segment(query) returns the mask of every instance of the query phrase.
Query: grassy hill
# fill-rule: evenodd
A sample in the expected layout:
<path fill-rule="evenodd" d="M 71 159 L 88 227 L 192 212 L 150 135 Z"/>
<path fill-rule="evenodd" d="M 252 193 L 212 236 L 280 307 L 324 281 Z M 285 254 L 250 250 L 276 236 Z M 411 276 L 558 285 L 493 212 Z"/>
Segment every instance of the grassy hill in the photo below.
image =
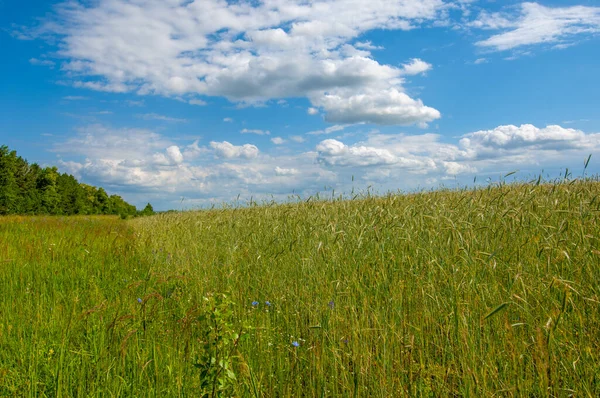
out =
<path fill-rule="evenodd" d="M 4 217 L 0 222 L 0 395 L 55 396 L 416 396 L 599 396 L 600 388 L 600 183 L 592 180 L 557 183 L 504 185 L 469 191 L 442 191 L 399 196 L 371 197 L 348 201 L 309 201 L 292 204 L 165 214 L 126 221 L 108 217 Z"/>

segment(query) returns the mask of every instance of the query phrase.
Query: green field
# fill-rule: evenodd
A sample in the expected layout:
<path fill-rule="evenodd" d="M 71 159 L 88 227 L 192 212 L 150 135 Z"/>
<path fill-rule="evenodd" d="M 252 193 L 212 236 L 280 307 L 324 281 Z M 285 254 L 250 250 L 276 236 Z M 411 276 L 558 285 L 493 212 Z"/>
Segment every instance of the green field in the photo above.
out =
<path fill-rule="evenodd" d="M 255 206 L 166 214 L 130 220 L 108 217 L 5 217 L 0 219 L 0 396 L 138 396 L 383 397 L 406 396 L 600 396 L 600 182 L 580 180 L 550 184 L 499 185 L 475 190 L 447 191 L 330 201 L 303 201 L 293 204 Z"/>

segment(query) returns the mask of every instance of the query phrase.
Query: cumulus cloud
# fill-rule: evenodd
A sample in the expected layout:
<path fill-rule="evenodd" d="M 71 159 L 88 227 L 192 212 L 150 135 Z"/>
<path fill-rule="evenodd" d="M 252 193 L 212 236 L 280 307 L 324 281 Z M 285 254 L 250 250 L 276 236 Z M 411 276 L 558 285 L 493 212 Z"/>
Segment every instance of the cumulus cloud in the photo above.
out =
<path fill-rule="evenodd" d="M 359 168 L 377 166 L 374 170 L 370 170 L 366 175 L 372 176 L 376 175 L 383 176 L 388 176 L 392 173 L 400 173 L 410 171 L 421 173 L 428 173 L 437 168 L 436 164 L 430 155 L 412 153 L 399 148 L 398 141 L 402 137 L 384 135 L 374 138 L 379 135 L 374 133 L 373 137 L 364 142 L 353 145 L 347 145 L 337 140 L 331 139 L 325 140 L 319 143 L 316 148 L 318 154 L 317 161 L 329 167 Z M 388 142 L 384 144 L 380 139 Z"/>
<path fill-rule="evenodd" d="M 296 175 L 300 172 L 296 169 L 292 168 L 282 168 L 277 166 L 276 168 L 275 166 L 275 174 L 278 176 L 291 176 Z"/>
<path fill-rule="evenodd" d="M 598 142 L 598 135 L 587 135 L 580 130 L 564 128 L 556 125 L 551 125 L 544 128 L 539 128 L 529 124 L 525 124 L 518 127 L 513 125 L 500 126 L 491 130 L 483 130 L 467 134 L 459 142 L 460 147 L 469 152 L 472 157 L 498 157 L 509 152 L 538 151 L 563 151 L 585 149 L 594 150 Z"/>
<path fill-rule="evenodd" d="M 443 166 L 447 174 L 453 176 L 466 173 L 473 173 L 477 172 L 477 168 L 468 164 L 464 164 L 456 162 L 448 161 L 442 161 Z"/>
<path fill-rule="evenodd" d="M 178 146 L 174 145 L 168 147 L 164 153 L 155 153 L 152 157 L 152 163 L 157 166 L 175 166 L 179 164 L 183 161 L 183 156 L 180 151 Z M 138 166 L 141 163 L 137 163 Z"/>
<path fill-rule="evenodd" d="M 55 146 L 53 150 L 57 152 L 86 157 L 93 159 L 114 158 L 124 160 L 132 158 L 145 158 L 147 154 L 162 150 L 172 145 L 171 141 L 157 133 L 146 129 L 136 129 L 132 128 L 114 129 L 98 124 L 95 124 L 76 129 L 76 135 Z"/>
<path fill-rule="evenodd" d="M 413 58 L 409 63 L 403 64 L 402 70 L 405 75 L 414 75 L 423 74 L 432 69 L 432 65 L 418 58 Z"/>
<path fill-rule="evenodd" d="M 178 164 L 182 163 L 183 159 L 183 156 L 178 146 L 173 145 L 167 148 L 166 151 L 167 156 L 174 164 Z"/>
<path fill-rule="evenodd" d="M 368 41 L 364 42 L 358 42 L 354 43 L 354 47 L 359 49 L 368 50 L 381 50 L 385 47 L 373 45 L 372 42 Z"/>
<path fill-rule="evenodd" d="M 455 176 L 465 181 L 472 180 L 473 175 L 494 176 L 517 168 L 534 171 L 578 165 L 590 154 L 600 152 L 600 133 L 590 133 L 558 126 L 508 125 L 466 134 L 454 142 L 445 142 L 440 135 L 429 133 L 415 135 L 371 133 L 351 137 L 361 139 L 350 143 L 350 138 L 321 140 L 312 150 L 276 151 L 272 154 L 263 153 L 252 144 L 236 145 L 226 141 L 203 144 L 198 140 L 190 143 L 174 142 L 162 135 L 146 129 L 113 129 L 99 124 L 77 129 L 75 135 L 54 145 L 53 149 L 60 157 L 59 165 L 62 171 L 73 173 L 84 182 L 106 187 L 143 206 L 149 199 L 160 209 L 179 208 L 181 195 L 197 202 L 234 200 L 237 195 L 270 195 L 283 200 L 292 192 L 311 196 L 325 185 L 335 187 L 336 191 L 350 191 L 352 178 L 357 186 L 372 185 L 380 190 L 416 188 Z"/>
<path fill-rule="evenodd" d="M 547 167 L 566 166 L 576 159 L 580 159 L 600 149 L 600 133 L 587 134 L 579 130 L 569 129 L 554 125 L 541 128 L 530 125 L 515 126 L 510 125 L 464 134 L 456 144 L 442 143 L 438 134 L 400 135 L 370 133 L 366 140 L 350 145 L 331 139 L 321 141 L 316 147 L 318 163 L 328 167 L 353 169 L 353 175 L 358 174 L 356 168 L 378 166 L 366 173 L 363 177 L 381 181 L 392 178 L 403 178 L 407 171 L 418 174 L 428 174 L 435 178 L 439 177 L 460 175 L 497 170 L 503 168 L 531 167 L 539 165 Z"/>
<path fill-rule="evenodd" d="M 154 132 L 142 129 L 113 129 L 98 125 L 91 125 L 77 130 L 77 134 L 63 142 L 57 143 L 52 150 L 64 157 L 69 157 L 74 160 L 62 160 L 58 163 L 62 168 L 87 182 L 109 187 L 115 187 L 142 190 L 161 187 L 168 191 L 172 191 L 177 171 L 172 167 L 165 167 L 175 165 L 181 160 L 179 148 L 173 145 L 169 140 Z"/>
<path fill-rule="evenodd" d="M 561 7 L 547 7 L 537 3 L 525 2 L 520 5 L 519 13 L 481 13 L 478 18 L 470 23 L 471 27 L 490 30 L 500 30 L 504 31 L 476 43 L 479 46 L 498 51 L 511 50 L 519 47 L 540 44 L 553 44 L 555 48 L 565 48 L 586 35 L 597 34 L 600 30 L 600 7 L 579 6 Z"/>
<path fill-rule="evenodd" d="M 318 109 L 311 107 L 309 107 L 307 111 L 308 114 L 311 115 L 317 115 L 319 113 Z"/>
<path fill-rule="evenodd" d="M 325 120 L 334 123 L 343 123 L 347 124 L 364 122 L 385 125 L 408 125 L 423 122 L 430 122 L 441 117 L 440 112 L 433 108 L 424 105 L 422 101 L 413 99 L 403 92 L 395 88 L 384 90 L 367 90 L 359 94 L 335 93 L 326 94 L 313 100 L 317 104 L 327 110 Z"/>
<path fill-rule="evenodd" d="M 318 160 L 329 165 L 350 166 L 362 166 L 387 165 L 396 163 L 396 157 L 386 149 L 363 146 L 357 146 L 349 147 L 339 141 L 332 139 L 327 139 L 318 144 L 316 149 L 319 155 Z"/>
<path fill-rule="evenodd" d="M 205 147 L 201 147 L 199 144 L 199 140 L 195 140 L 192 144 L 186 146 L 182 154 L 184 159 L 188 161 L 196 160 L 197 159 L 204 154 L 208 153 L 210 150 Z"/>
<path fill-rule="evenodd" d="M 83 182 L 106 187 L 109 192 L 119 194 L 140 206 L 151 200 L 157 209 L 179 208 L 181 196 L 188 198 L 185 207 L 234 199 L 239 193 L 243 197 L 272 195 L 283 200 L 292 192 L 309 195 L 335 182 L 335 173 L 321 168 L 315 161 L 313 153 L 302 153 L 272 157 L 261 154 L 255 146 L 249 144 L 237 146 L 227 142 L 212 142 L 204 147 L 198 140 L 186 146 L 176 145 L 160 134 L 145 129 L 113 129 L 99 125 L 93 125 L 77 130 L 75 135 L 64 141 L 57 142 L 53 150 L 61 156 L 58 164 L 61 170 L 74 174 Z"/>
<path fill-rule="evenodd" d="M 154 94 L 187 99 L 189 103 L 204 104 L 194 96 L 221 96 L 240 103 L 263 103 L 270 99 L 306 97 L 318 108 L 330 114 L 329 120 L 344 120 L 349 118 L 347 112 L 354 102 L 368 103 L 370 111 L 360 113 L 361 121 L 386 124 L 405 124 L 426 122 L 439 117 L 440 113 L 403 93 L 401 75 L 422 73 L 431 67 L 426 63 L 416 59 L 402 68 L 381 64 L 369 52 L 379 48 L 368 42 L 354 42 L 363 34 L 373 29 L 405 30 L 433 24 L 446 17 L 450 4 L 441 0 L 362 1 L 348 0 L 316 0 L 308 2 L 293 0 L 275 0 L 231 2 L 220 0 L 161 1 L 153 0 L 114 0 L 98 2 L 65 2 L 58 6 L 55 18 L 43 28 L 45 33 L 53 32 L 60 43 L 58 55 L 66 60 L 61 66 L 75 86 L 100 91 Z"/>
<path fill-rule="evenodd" d="M 120 194 L 139 205 L 143 205 L 150 199 L 157 209 L 179 208 L 181 196 L 188 197 L 191 202 L 199 204 L 213 201 L 234 200 L 238 194 L 259 195 L 271 194 L 283 198 L 294 190 L 299 193 L 308 188 L 314 193 L 321 185 L 334 182 L 334 173 L 320 168 L 311 155 L 300 154 L 292 156 L 281 155 L 274 158 L 261 154 L 253 144 L 237 146 L 227 142 L 213 142 L 204 147 L 198 140 L 186 146 L 176 145 L 160 134 L 145 129 L 113 129 L 99 125 L 93 125 L 77 130 L 75 135 L 64 141 L 57 142 L 52 150 L 61 156 L 58 164 L 61 170 L 74 174 L 84 182 L 104 186 L 111 192 Z"/>
<path fill-rule="evenodd" d="M 276 145 L 280 145 L 286 142 L 286 140 L 280 137 L 273 137 L 270 141 Z"/>
<path fill-rule="evenodd" d="M 217 156 L 229 159 L 236 158 L 250 159 L 258 157 L 259 151 L 256 146 L 249 144 L 245 144 L 241 146 L 236 146 L 226 141 L 220 142 L 215 142 L 210 142 L 210 147 L 214 149 L 215 153 Z"/>

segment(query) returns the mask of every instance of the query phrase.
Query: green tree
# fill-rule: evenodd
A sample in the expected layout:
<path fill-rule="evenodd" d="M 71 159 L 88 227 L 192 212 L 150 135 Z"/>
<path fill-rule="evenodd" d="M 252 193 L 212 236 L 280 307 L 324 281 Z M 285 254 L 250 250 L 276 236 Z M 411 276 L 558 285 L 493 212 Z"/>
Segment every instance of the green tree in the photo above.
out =
<path fill-rule="evenodd" d="M 144 216 L 148 216 L 156 214 L 155 213 L 151 204 L 149 203 L 148 202 L 144 209 L 140 212 L 140 215 Z"/>
<path fill-rule="evenodd" d="M 71 175 L 65 173 L 60 174 L 55 166 L 43 168 L 34 163 L 30 165 L 24 158 L 18 157 L 16 151 L 10 151 L 7 146 L 0 146 L 0 215 L 13 214 L 39 214 L 60 215 L 87 214 L 111 214 L 125 216 L 134 216 L 138 214 L 136 207 L 126 202 L 118 195 L 109 196 L 104 189 L 80 183 Z M 146 208 L 139 214 L 148 215 L 155 214 L 149 202 Z"/>
<path fill-rule="evenodd" d="M 40 211 L 41 205 L 41 199 L 37 187 L 37 180 L 41 170 L 39 166 L 36 164 L 29 165 L 27 161 L 21 157 L 17 158 L 16 176 L 17 184 L 19 188 L 19 196 L 18 205 L 16 209 L 16 213 L 21 214 L 36 214 Z"/>
<path fill-rule="evenodd" d="M 85 203 L 85 214 L 99 214 L 97 207 L 97 196 L 96 194 L 97 190 L 95 187 L 85 184 L 81 184 L 84 193 Z"/>
<path fill-rule="evenodd" d="M 45 167 L 41 172 L 37 180 L 37 188 L 40 194 L 42 211 L 46 214 L 58 214 L 60 209 L 59 204 L 60 200 L 60 196 L 57 190 L 57 182 L 59 174 L 56 167 Z"/>
<path fill-rule="evenodd" d="M 110 195 L 109 199 L 111 214 L 118 215 L 124 218 L 128 216 L 135 216 L 137 211 L 136 206 L 131 205 L 123 200 L 121 196 L 115 195 Z"/>
<path fill-rule="evenodd" d="M 9 151 L 8 146 L 0 146 L 0 214 L 10 214 L 15 213 L 18 203 L 19 192 L 16 177 L 17 156 L 15 151 Z"/>
<path fill-rule="evenodd" d="M 73 176 L 64 173 L 59 176 L 57 182 L 57 189 L 60 196 L 60 213 L 66 215 L 81 214 L 85 214 L 86 209 L 85 196 L 85 192 L 81 186 Z"/>
<path fill-rule="evenodd" d="M 100 188 L 97 189 L 96 194 L 96 204 L 98 212 L 98 214 L 110 214 L 109 202 L 109 198 L 107 194 L 104 189 L 100 187 Z"/>

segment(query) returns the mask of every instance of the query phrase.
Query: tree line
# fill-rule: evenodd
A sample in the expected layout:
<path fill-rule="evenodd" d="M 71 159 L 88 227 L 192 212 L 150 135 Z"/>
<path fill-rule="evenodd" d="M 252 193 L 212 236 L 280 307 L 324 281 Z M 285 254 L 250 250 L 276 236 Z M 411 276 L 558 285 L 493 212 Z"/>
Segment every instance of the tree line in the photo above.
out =
<path fill-rule="evenodd" d="M 110 215 L 119 215 L 124 218 L 129 216 L 150 215 L 154 213 L 152 207 L 149 203 L 144 210 L 140 211 L 117 195 L 108 195 L 103 188 L 99 188 L 78 182 L 73 176 L 65 173 L 60 174 L 56 167 L 41 167 L 35 163 L 30 164 L 13 150 L 12 151 L 6 146 L 0 146 L 0 215 L 95 215 L 99 214 Z"/>

